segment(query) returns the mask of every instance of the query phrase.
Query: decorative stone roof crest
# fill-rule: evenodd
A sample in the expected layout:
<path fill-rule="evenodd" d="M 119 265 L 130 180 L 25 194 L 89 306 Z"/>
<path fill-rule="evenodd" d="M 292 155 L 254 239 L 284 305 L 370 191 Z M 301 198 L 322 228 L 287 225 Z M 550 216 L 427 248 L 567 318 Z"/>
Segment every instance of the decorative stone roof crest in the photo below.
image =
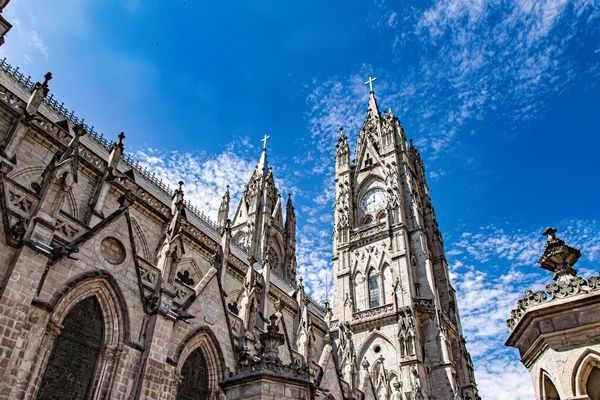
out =
<path fill-rule="evenodd" d="M 577 275 L 573 265 L 577 262 L 581 255 L 580 250 L 570 246 L 566 245 L 564 241 L 556 237 L 557 229 L 548 227 L 543 234 L 549 238 L 544 247 L 544 251 L 538 262 L 542 268 L 553 272 L 553 279 L 557 282 L 548 284 L 545 291 L 536 291 L 526 290 L 524 298 L 518 300 L 516 308 L 511 311 L 511 318 L 507 320 L 507 324 L 511 333 L 519 322 L 531 307 L 576 295 L 600 291 L 600 275 L 590 277 L 587 280 Z"/>

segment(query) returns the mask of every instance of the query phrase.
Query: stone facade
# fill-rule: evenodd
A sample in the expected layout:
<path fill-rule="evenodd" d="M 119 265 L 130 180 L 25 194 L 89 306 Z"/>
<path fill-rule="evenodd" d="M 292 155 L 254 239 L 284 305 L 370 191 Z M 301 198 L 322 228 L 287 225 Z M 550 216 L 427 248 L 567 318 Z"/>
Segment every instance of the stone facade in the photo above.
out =
<path fill-rule="evenodd" d="M 549 228 L 544 232 L 549 238 L 539 262 L 542 267 L 552 272 L 555 283 L 548 284 L 545 291 L 532 292 L 528 290 L 511 313 L 511 317 L 507 322 L 511 334 L 505 344 L 518 348 L 523 363 L 530 373 L 537 399 L 548 400 L 600 400 L 600 315 L 598 311 L 600 304 L 600 275 L 584 279 L 577 274 L 573 266 L 580 256 L 580 251 L 569 246 L 556 236 L 556 229 Z"/>
<path fill-rule="evenodd" d="M 305 293 L 302 278 L 296 279 L 296 218 L 291 196 L 287 197 L 285 216 L 264 146 L 255 170 L 230 221 L 230 190 L 226 188 L 215 224 L 185 200 L 185 184 L 180 181 L 174 191 L 125 153 L 124 133 L 111 143 L 70 112 L 50 94 L 51 73 L 35 84 L 3 60 L 0 64 L 0 201 L 2 215 L 0 249 L 0 399 L 310 399 L 477 399 L 471 363 L 462 337 L 454 292 L 449 281 L 441 238 L 427 192 L 424 169 L 418 151 L 406 142 L 403 130 L 391 111 L 381 117 L 372 92 L 365 126 L 359 137 L 357 166 L 350 165 L 346 138 L 342 133 L 336 157 L 337 185 L 334 236 L 334 308 L 316 303 Z"/>
<path fill-rule="evenodd" d="M 377 398 L 420 399 L 478 399 L 471 360 L 463 338 L 454 290 L 451 285 L 441 236 L 429 195 L 423 162 L 412 141 L 408 142 L 399 120 L 390 110 L 381 115 L 374 93 L 371 89 L 367 115 L 358 136 L 355 163 L 350 163 L 350 151 L 346 136 L 341 130 L 335 159 L 336 171 L 336 198 L 334 208 L 333 256 L 334 282 L 333 332 L 339 336 L 338 355 L 343 378 L 353 386 L 363 390 L 371 386 Z"/>

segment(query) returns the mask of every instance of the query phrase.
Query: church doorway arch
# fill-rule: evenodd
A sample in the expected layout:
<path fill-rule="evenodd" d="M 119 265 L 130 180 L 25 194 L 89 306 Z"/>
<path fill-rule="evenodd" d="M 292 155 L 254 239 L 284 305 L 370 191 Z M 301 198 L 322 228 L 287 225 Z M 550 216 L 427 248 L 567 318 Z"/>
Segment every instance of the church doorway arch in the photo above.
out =
<path fill-rule="evenodd" d="M 104 339 L 104 323 L 102 313 L 97 299 L 93 296 L 85 299 L 72 308 L 63 321 L 63 328 L 56 340 L 50 354 L 37 396 L 38 400 L 67 399 L 79 400 L 88 398 L 92 391 L 93 381 Z"/>
<path fill-rule="evenodd" d="M 177 395 L 177 400 L 209 400 L 209 394 L 208 369 L 206 360 L 200 348 L 196 348 L 188 357 L 184 363 L 181 372 L 182 380 Z"/>
<path fill-rule="evenodd" d="M 220 397 L 221 390 L 219 385 L 224 376 L 225 365 L 219 342 L 211 330 L 206 327 L 201 327 L 189 333 L 176 352 L 174 360 L 176 365 L 175 373 L 177 384 L 177 395 L 176 400 L 212 400 Z"/>

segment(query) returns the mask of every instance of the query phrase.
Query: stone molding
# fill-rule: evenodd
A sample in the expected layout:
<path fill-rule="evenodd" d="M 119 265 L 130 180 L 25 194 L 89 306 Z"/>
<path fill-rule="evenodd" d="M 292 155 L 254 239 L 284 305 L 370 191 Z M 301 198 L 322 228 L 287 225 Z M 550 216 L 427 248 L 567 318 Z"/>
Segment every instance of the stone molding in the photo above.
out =
<path fill-rule="evenodd" d="M 573 277 L 573 279 L 561 281 L 555 283 L 551 283 L 546 286 L 546 291 L 537 291 L 525 290 L 525 296 L 517 302 L 517 307 L 511 311 L 511 316 L 507 321 L 507 325 L 511 333 L 513 332 L 524 315 L 534 307 L 549 304 L 557 300 L 569 298 L 594 292 L 600 292 L 600 275 L 589 278 L 587 281 L 579 276 Z"/>

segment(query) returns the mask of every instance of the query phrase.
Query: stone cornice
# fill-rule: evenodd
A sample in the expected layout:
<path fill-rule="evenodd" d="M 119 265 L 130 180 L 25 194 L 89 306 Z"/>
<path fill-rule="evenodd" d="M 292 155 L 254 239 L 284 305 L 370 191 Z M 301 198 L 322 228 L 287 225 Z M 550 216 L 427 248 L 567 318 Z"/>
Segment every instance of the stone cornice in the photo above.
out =
<path fill-rule="evenodd" d="M 550 303 L 565 299 L 572 298 L 569 303 L 585 298 L 585 294 L 594 293 L 600 294 L 600 275 L 589 278 L 587 281 L 581 277 L 577 276 L 572 279 L 548 284 L 545 291 L 535 291 L 525 290 L 525 297 L 517 302 L 517 307 L 511 311 L 511 318 L 506 321 L 511 335 L 517 329 L 519 324 L 526 314 L 534 309 L 544 308 Z M 565 303 L 562 300 L 560 304 Z"/>

